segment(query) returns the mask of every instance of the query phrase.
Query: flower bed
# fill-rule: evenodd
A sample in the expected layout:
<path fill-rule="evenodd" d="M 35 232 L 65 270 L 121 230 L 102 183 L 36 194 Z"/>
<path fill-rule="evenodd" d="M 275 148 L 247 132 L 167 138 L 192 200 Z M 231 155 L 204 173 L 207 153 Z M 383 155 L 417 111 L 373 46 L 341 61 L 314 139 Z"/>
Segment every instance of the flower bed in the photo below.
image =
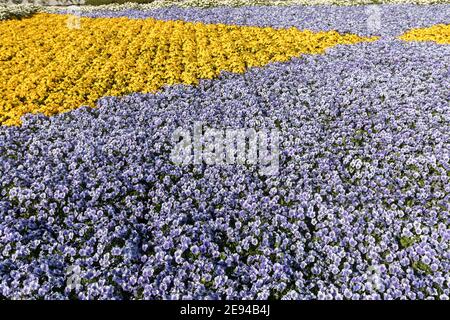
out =
<path fill-rule="evenodd" d="M 79 31 L 88 42 L 86 49 L 92 59 L 106 51 L 96 28 L 102 31 L 106 40 L 119 48 L 130 34 L 136 35 L 154 24 L 171 27 L 170 42 L 157 42 L 174 56 L 187 52 L 172 45 L 180 35 L 176 26 L 228 32 L 237 32 L 236 37 L 222 42 L 241 49 L 229 51 L 248 62 L 271 51 L 290 52 L 279 59 L 267 59 L 244 71 L 219 66 L 224 72 L 188 85 L 182 84 L 161 87 L 157 93 L 134 93 L 119 97 L 101 97 L 95 108 L 83 107 L 52 116 L 25 115 L 20 126 L 0 126 L 0 298 L 95 299 L 395 299 L 448 299 L 450 295 L 450 152 L 449 59 L 448 18 L 431 7 L 407 6 L 408 14 L 402 15 L 394 8 L 383 13 L 388 22 L 396 17 L 400 28 L 389 22 L 377 41 L 363 41 L 360 25 L 343 15 L 327 29 L 318 18 L 314 27 L 323 31 L 320 38 L 310 42 L 312 54 L 303 54 L 296 37 L 315 34 L 299 29 L 282 29 L 293 20 L 273 19 L 274 28 L 261 28 L 270 22 L 266 16 L 248 16 L 247 24 L 260 27 L 243 27 L 205 24 L 210 17 L 186 10 L 186 20 L 200 23 L 143 20 L 134 12 L 122 12 L 121 24 L 109 33 L 100 25 L 110 26 L 109 18 L 83 18 Z M 202 164 L 176 165 L 170 157 L 175 145 L 171 135 L 180 127 L 190 130 L 199 121 L 213 128 L 276 130 L 280 133 L 279 174 L 265 177 L 253 164 L 215 165 Z M 0 26 L 22 26 L 36 21 L 38 25 L 61 22 L 66 16 L 38 15 L 26 21 L 2 21 Z M 120 62 L 138 63 L 134 58 L 145 39 L 116 52 Z M 266 45 L 252 52 L 256 44 L 243 43 L 244 30 L 254 30 Z M 10 58 L 4 52 L 19 47 L 13 40 L 3 45 L 0 63 L 25 58 L 27 51 Z M 182 9 L 144 13 L 143 17 L 165 14 L 168 21 Z M 35 38 L 33 50 L 46 62 L 45 52 L 52 55 L 53 44 L 40 53 Z M 347 30 L 355 41 L 340 43 L 344 36 L 330 30 Z M 91 66 L 100 68 L 109 69 L 109 58 L 104 58 Z M 239 7 L 232 15 L 244 24 Z M 358 9 L 346 8 L 354 18 Z M 282 35 L 283 43 L 270 42 Z M 94 38 L 100 47 L 89 46 Z M 296 23 L 314 24 L 314 19 Z M 178 70 L 176 62 L 168 71 Z M 10 69 L 0 68 L 1 76 Z M 217 62 L 212 58 L 206 67 Z M 35 73 L 24 73 L 27 79 Z"/>
<path fill-rule="evenodd" d="M 137 92 L 145 93 L 154 92 L 164 86 L 180 83 L 195 84 L 201 79 L 217 77 L 222 71 L 243 72 L 251 67 L 264 65 L 274 61 L 285 61 L 292 57 L 308 54 L 324 53 L 327 48 L 340 44 L 351 44 L 363 41 L 373 41 L 377 38 L 363 38 L 353 35 L 341 35 L 335 32 L 313 32 L 294 29 L 283 29 L 277 30 L 269 28 L 218 26 L 178 22 L 164 22 L 153 20 L 130 20 L 126 18 L 102 19 L 84 19 L 79 23 L 84 26 L 80 30 L 67 28 L 67 16 L 41 14 L 27 20 L 4 22 L 0 25 L 4 46 L 0 53 L 0 66 L 4 71 L 0 79 L 0 91 L 5 94 L 0 104 L 0 124 L 11 125 L 20 124 L 20 117 L 27 113 L 40 113 L 50 115 L 71 110 L 87 104 L 92 107 L 101 96 L 117 96 Z M 17 35 L 16 29 L 22 29 L 21 35 Z"/>

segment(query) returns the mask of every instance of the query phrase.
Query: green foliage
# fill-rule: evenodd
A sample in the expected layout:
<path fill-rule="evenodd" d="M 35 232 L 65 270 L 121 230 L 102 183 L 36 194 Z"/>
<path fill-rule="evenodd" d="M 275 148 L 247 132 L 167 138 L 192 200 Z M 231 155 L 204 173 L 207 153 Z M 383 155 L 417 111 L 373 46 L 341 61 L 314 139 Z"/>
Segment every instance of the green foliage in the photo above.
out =
<path fill-rule="evenodd" d="M 432 274 L 432 271 L 430 267 L 426 264 L 420 261 L 417 261 L 413 263 L 413 269 L 417 271 L 424 272 L 426 274 Z"/>
<path fill-rule="evenodd" d="M 415 243 L 419 241 L 420 239 L 419 235 L 414 237 L 400 237 L 399 241 L 402 248 L 407 248 L 411 246 Z"/>

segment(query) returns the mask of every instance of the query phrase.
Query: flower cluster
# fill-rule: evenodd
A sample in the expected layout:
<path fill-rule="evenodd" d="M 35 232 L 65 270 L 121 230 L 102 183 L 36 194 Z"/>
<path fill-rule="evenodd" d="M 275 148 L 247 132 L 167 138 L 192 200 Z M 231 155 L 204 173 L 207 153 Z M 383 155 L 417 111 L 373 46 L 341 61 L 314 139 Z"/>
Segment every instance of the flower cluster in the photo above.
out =
<path fill-rule="evenodd" d="M 450 294 L 450 150 L 449 61 L 450 47 L 430 42 L 409 42 L 388 40 L 332 48 L 324 55 L 308 55 L 250 70 L 243 74 L 224 73 L 217 79 L 199 81 L 198 86 L 175 85 L 155 94 L 134 94 L 121 98 L 108 97 L 100 100 L 97 108 L 82 108 L 50 118 L 39 115 L 26 115 L 22 127 L 0 127 L 0 298 L 155 299 L 203 298 L 256 299 L 448 299 Z M 262 177 L 252 166 L 177 166 L 170 161 L 171 133 L 179 127 L 189 128 L 197 120 L 216 128 L 277 128 L 280 132 L 280 171 L 278 176 Z M 67 286 L 68 269 L 79 281 Z"/>
<path fill-rule="evenodd" d="M 201 79 L 217 77 L 221 71 L 242 72 L 251 67 L 264 65 L 270 62 L 283 61 L 302 54 L 324 53 L 327 48 L 340 44 L 352 44 L 364 41 L 374 41 L 375 37 L 365 38 L 350 34 L 342 35 L 335 31 L 321 32 L 302 31 L 295 28 L 283 29 L 213 25 L 175 21 L 157 21 L 153 19 L 104 18 L 98 19 L 83 18 L 80 23 L 81 29 L 70 29 L 67 25 L 67 17 L 63 15 L 39 14 L 24 20 L 10 20 L 0 22 L 0 32 L 2 36 L 0 52 L 0 91 L 4 94 L 0 104 L 0 124 L 11 125 L 20 124 L 20 117 L 27 113 L 41 113 L 51 115 L 71 110 L 83 105 L 94 106 L 96 101 L 103 96 L 116 96 L 139 92 L 147 93 L 156 91 L 164 86 L 180 83 L 195 84 Z M 15 32 L 20 27 L 21 33 Z"/>
<path fill-rule="evenodd" d="M 273 7 L 314 6 L 332 5 L 343 6 L 354 6 L 390 4 L 418 4 L 422 5 L 443 4 L 449 4 L 450 0 L 155 0 L 150 3 L 142 4 L 129 2 L 124 4 L 112 4 L 95 6 L 87 5 L 80 6 L 78 9 L 82 12 L 96 12 L 105 10 L 109 11 L 118 12 L 126 10 L 135 10 L 144 11 L 162 8 L 207 8 L 226 7 L 230 8 L 245 7 L 269 6 Z M 0 20 L 25 17 L 37 12 L 57 13 L 67 10 L 56 6 L 49 6 L 48 0 L 25 0 L 20 2 L 23 4 L 14 4 L 15 0 L 0 0 Z M 76 1 L 67 1 L 68 6 L 73 5 Z M 65 0 L 61 0 L 57 2 L 62 5 Z M 83 1 L 78 1 L 83 5 Z"/>
<path fill-rule="evenodd" d="M 428 28 L 418 29 L 414 29 L 407 32 L 399 38 L 406 41 L 433 41 L 440 44 L 450 44 L 450 25 L 436 25 Z"/>
<path fill-rule="evenodd" d="M 37 12 L 41 9 L 39 6 L 31 5 L 20 5 L 22 4 L 14 5 L 5 5 L 0 3 L 0 20 L 13 19 L 17 19 L 27 17 L 32 15 Z"/>
<path fill-rule="evenodd" d="M 110 10 L 118 11 L 130 9 L 143 10 L 148 10 L 158 8 L 176 7 L 185 8 L 193 8 L 233 7 L 268 6 L 290 7 L 291 6 L 317 6 L 328 5 L 346 6 L 392 4 L 418 4 L 422 5 L 441 4 L 446 4 L 450 3 L 450 0 L 156 0 L 147 4 L 128 3 L 122 4 L 112 4 L 96 6 L 83 6 L 81 9 L 85 11 Z M 49 10 L 56 10 L 53 8 Z"/>
<path fill-rule="evenodd" d="M 153 18 L 159 20 L 179 20 L 212 24 L 222 24 L 246 26 L 272 27 L 277 29 L 295 27 L 302 30 L 323 31 L 333 30 L 343 33 L 349 33 L 367 36 L 398 36 L 407 31 L 414 28 L 424 28 L 439 24 L 450 24 L 449 5 L 420 6 L 416 5 L 381 5 L 379 6 L 360 6 L 348 7 L 326 6 L 296 6 L 284 7 L 280 6 L 262 7 L 229 7 L 207 8 L 183 8 L 175 7 L 146 10 L 129 9 L 116 11 L 107 9 L 97 10 L 85 10 L 81 8 L 80 15 L 90 17 L 127 17 L 135 19 Z M 380 29 L 370 28 L 369 24 L 372 18 L 379 19 Z M 67 12 L 59 8 L 58 12 L 63 13 Z"/>

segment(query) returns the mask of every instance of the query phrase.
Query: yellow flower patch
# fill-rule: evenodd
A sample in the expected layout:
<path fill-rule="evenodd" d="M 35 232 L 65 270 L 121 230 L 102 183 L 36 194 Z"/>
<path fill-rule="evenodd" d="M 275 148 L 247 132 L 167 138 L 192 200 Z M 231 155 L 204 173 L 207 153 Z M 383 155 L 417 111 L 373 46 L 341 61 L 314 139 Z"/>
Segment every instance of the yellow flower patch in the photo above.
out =
<path fill-rule="evenodd" d="M 284 61 L 302 54 L 324 54 L 325 49 L 340 44 L 352 44 L 364 41 L 375 41 L 377 37 L 365 38 L 354 35 L 341 35 L 334 31 L 316 33 L 306 30 L 302 31 L 295 28 L 277 30 L 272 28 L 228 26 L 223 24 L 211 25 L 178 21 L 160 21 L 152 19 L 104 18 L 81 18 L 81 29 L 67 28 L 68 15 L 38 14 L 26 19 L 0 21 L 0 90 L 2 97 L 0 104 L 0 125 L 19 125 L 21 116 L 27 113 L 40 113 L 51 115 L 71 110 L 83 105 L 94 107 L 97 100 L 104 96 L 119 96 L 136 92 L 147 93 L 154 92 L 166 85 L 177 84 L 196 84 L 198 80 L 217 77 L 221 71 L 244 72 L 248 67 L 261 66 L 274 61 Z"/>
<path fill-rule="evenodd" d="M 405 41 L 433 41 L 439 44 L 450 44 L 450 25 L 438 24 L 440 25 L 435 25 L 431 27 L 425 28 L 419 28 L 410 30 L 401 36 L 399 38 Z"/>

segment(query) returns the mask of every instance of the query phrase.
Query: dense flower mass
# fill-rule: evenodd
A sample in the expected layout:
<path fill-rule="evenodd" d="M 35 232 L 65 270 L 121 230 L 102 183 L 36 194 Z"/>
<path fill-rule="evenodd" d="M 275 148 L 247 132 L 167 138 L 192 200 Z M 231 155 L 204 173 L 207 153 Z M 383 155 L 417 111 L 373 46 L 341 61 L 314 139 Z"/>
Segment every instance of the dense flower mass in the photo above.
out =
<path fill-rule="evenodd" d="M 32 15 L 42 9 L 38 6 L 30 5 L 2 5 L 0 0 L 0 20 L 13 19 L 17 19 L 27 17 Z"/>
<path fill-rule="evenodd" d="M 285 299 L 434 298 L 447 299 L 450 294 L 449 228 L 450 112 L 448 101 L 449 76 L 449 47 L 435 44 L 381 41 L 368 44 L 335 47 L 325 55 L 310 56 L 251 70 L 243 75 L 223 74 L 219 80 L 201 81 L 197 87 L 174 86 L 161 93 L 102 99 L 96 109 L 84 108 L 50 118 L 39 116 L 27 116 L 22 127 L 3 127 L 0 132 L 1 170 L 0 227 L 0 295 L 11 298 L 37 297 L 46 298 L 281 298 Z M 189 128 L 197 119 L 217 127 L 279 127 L 282 133 L 280 176 L 263 179 L 252 167 L 176 166 L 168 159 L 172 144 L 170 133 L 178 126 Z M 66 269 L 75 265 L 82 279 L 79 287 L 66 289 Z"/>
<path fill-rule="evenodd" d="M 118 11 L 126 9 L 148 10 L 156 8 L 173 7 L 189 8 L 196 7 L 200 8 L 223 7 L 263 6 L 274 6 L 289 7 L 297 5 L 298 6 L 314 6 L 329 5 L 346 6 L 392 4 L 429 4 L 446 4 L 450 3 L 450 0 L 156 0 L 146 4 L 127 3 L 122 5 L 118 4 L 112 4 L 97 6 L 83 6 L 83 11 L 95 11 L 101 9 L 105 9 Z"/>
<path fill-rule="evenodd" d="M 440 44 L 450 44 L 450 25 L 437 25 L 427 28 L 410 30 L 406 33 L 399 38 L 406 41 L 433 41 Z"/>
<path fill-rule="evenodd" d="M 131 9 L 125 10 L 114 10 L 108 7 L 92 10 L 82 10 L 78 13 L 83 16 L 94 17 L 126 17 L 139 19 L 151 17 L 160 20 L 179 20 L 212 24 L 222 23 L 232 25 L 284 28 L 296 27 L 302 30 L 306 29 L 314 31 L 328 31 L 333 30 L 343 33 L 350 33 L 367 36 L 397 36 L 411 29 L 428 27 L 438 24 L 450 24 L 449 5 L 422 6 L 410 5 L 378 5 L 372 6 L 338 7 L 334 6 L 300 6 L 278 7 L 224 7 L 201 9 L 203 8 L 181 8 L 175 7 L 146 10 Z M 60 9 L 59 12 L 68 12 Z"/>
<path fill-rule="evenodd" d="M 378 4 L 419 4 L 426 5 L 435 4 L 449 4 L 450 0 L 154 0 L 144 4 L 134 3 L 130 2 L 123 4 L 117 4 L 113 3 L 105 5 L 98 5 L 94 6 L 88 5 L 83 5 L 80 10 L 87 11 L 105 10 L 103 9 L 118 11 L 129 9 L 144 10 L 148 10 L 156 8 L 178 7 L 185 8 L 197 7 L 199 8 L 222 7 L 262 6 L 290 6 L 297 5 L 306 6 L 329 5 L 348 6 Z M 21 0 L 20 3 L 29 5 L 11 5 L 18 2 L 17 0 L 0 0 L 0 11 L 15 11 L 27 7 L 33 6 L 44 12 L 52 12 L 59 11 L 59 7 L 48 7 L 52 1 L 48 0 Z M 63 5 L 70 6 L 77 3 L 82 4 L 89 3 L 89 1 L 58 0 L 59 5 Z"/>
<path fill-rule="evenodd" d="M 155 9 L 168 8 L 215 8 L 220 7 L 224 8 L 257 7 L 261 6 L 267 9 L 267 6 L 274 7 L 284 7 L 288 9 L 294 6 L 298 6 L 314 8 L 324 8 L 323 5 L 344 6 L 355 6 L 393 4 L 419 4 L 423 5 L 440 4 L 449 4 L 450 0 L 156 0 L 149 3 L 143 4 L 133 3 L 101 5 L 97 6 L 85 5 L 79 6 L 77 10 L 84 12 L 94 12 L 105 11 L 122 12 L 128 10 L 144 12 Z M 58 13 L 67 10 L 63 8 L 50 6 L 47 0 L 24 0 L 19 2 L 23 4 L 16 5 L 14 0 L 0 0 L 0 20 L 26 17 L 38 12 Z M 75 1 L 67 1 L 67 6 L 73 5 Z M 59 4 L 63 4 L 65 0 L 59 0 Z M 85 1 L 79 1 L 80 4 L 85 3 Z"/>
<path fill-rule="evenodd" d="M 314 33 L 308 30 L 302 31 L 295 28 L 277 30 L 272 28 L 244 27 L 168 21 L 157 21 L 153 19 L 138 20 L 125 18 L 97 19 L 84 18 L 79 22 L 80 28 L 68 28 L 68 17 L 61 15 L 38 14 L 31 18 L 19 21 L 13 20 L 0 22 L 0 32 L 2 36 L 0 52 L 0 91 L 4 94 L 0 106 L 0 124 L 15 125 L 20 123 L 20 117 L 27 113 L 42 113 L 50 115 L 71 110 L 82 105 L 95 106 L 95 102 L 102 96 L 115 96 L 138 92 L 153 92 L 164 86 L 178 83 L 195 84 L 200 79 L 208 79 L 218 76 L 221 71 L 244 72 L 248 67 L 261 66 L 274 61 L 284 61 L 301 54 L 324 53 L 326 48 L 340 44 L 352 44 L 362 41 L 372 41 L 377 38 L 362 38 L 355 35 L 341 35 L 335 31 Z"/>
<path fill-rule="evenodd" d="M 198 81 L 195 85 L 178 84 L 164 87 L 156 93 L 134 93 L 121 97 L 102 97 L 95 108 L 84 107 L 50 117 L 30 114 L 24 116 L 22 126 L 0 126 L 0 298 L 94 299 L 450 299 L 450 46 L 442 41 L 449 20 L 438 10 L 411 6 L 398 20 L 399 28 L 389 21 L 381 39 L 331 47 L 323 54 L 307 54 L 250 68 L 244 73 L 223 72 L 216 78 Z M 171 136 L 180 127 L 192 131 L 196 121 L 214 128 L 273 130 L 280 131 L 279 175 L 262 176 L 257 167 L 248 163 L 232 165 L 174 164 L 170 156 L 175 144 Z M 319 29 L 370 35 L 377 32 L 358 33 L 362 24 L 345 21 L 360 14 L 349 7 L 349 15 L 337 14 L 338 20 L 328 27 L 315 18 L 274 17 L 284 11 L 268 7 L 268 15 L 239 16 L 252 10 L 238 8 L 221 22 L 254 25 L 265 41 L 272 41 L 269 33 L 304 34 L 298 29 L 268 29 L 309 24 Z M 108 70 L 121 60 L 129 69 L 139 62 L 114 57 L 134 56 L 150 36 L 139 37 L 146 24 L 170 26 L 175 44 L 179 35 L 175 26 L 243 31 L 241 27 L 175 22 L 122 19 L 134 26 L 135 46 L 124 35 L 130 26 L 109 25 L 112 31 L 103 35 L 119 51 L 93 65 Z M 104 51 L 88 42 L 85 48 L 90 55 L 72 58 L 80 67 L 80 76 L 87 70 L 82 67 Z M 195 10 L 185 9 L 186 21 L 211 22 Z M 140 12 L 127 11 L 120 14 L 134 18 L 163 15 L 163 11 Z M 4 50 L 0 60 L 4 63 L 23 53 Z M 255 52 L 242 51 L 246 60 L 266 53 L 263 45 Z M 95 19 L 83 19 L 90 27 L 77 32 L 97 32 Z M 49 45 L 31 58 L 41 61 L 53 47 Z M 58 78 L 43 82 L 35 78 L 37 87 L 60 84 Z M 179 7 L 165 10 L 167 21 L 181 12 Z M 286 35 L 283 50 L 297 48 Z M 60 60 L 49 67 L 54 73 L 67 62 Z M 48 29 L 29 43 L 40 44 Z M 429 27 L 437 23 L 442 24 L 429 29 L 407 31 L 412 27 Z M 330 34 L 340 40 L 339 33 L 322 32 L 324 42 Z M 216 20 L 221 9 L 207 9 Z M 17 28 L 15 38 L 27 41 Z M 238 43 L 242 49 L 251 48 L 243 41 Z M 10 79 L 21 89 L 19 78 Z M 171 56 L 186 52 L 177 48 Z M 165 71 L 177 70 L 176 63 Z M 18 20 L 7 22 L 18 27 Z M 386 12 L 387 21 L 394 19 Z"/>

